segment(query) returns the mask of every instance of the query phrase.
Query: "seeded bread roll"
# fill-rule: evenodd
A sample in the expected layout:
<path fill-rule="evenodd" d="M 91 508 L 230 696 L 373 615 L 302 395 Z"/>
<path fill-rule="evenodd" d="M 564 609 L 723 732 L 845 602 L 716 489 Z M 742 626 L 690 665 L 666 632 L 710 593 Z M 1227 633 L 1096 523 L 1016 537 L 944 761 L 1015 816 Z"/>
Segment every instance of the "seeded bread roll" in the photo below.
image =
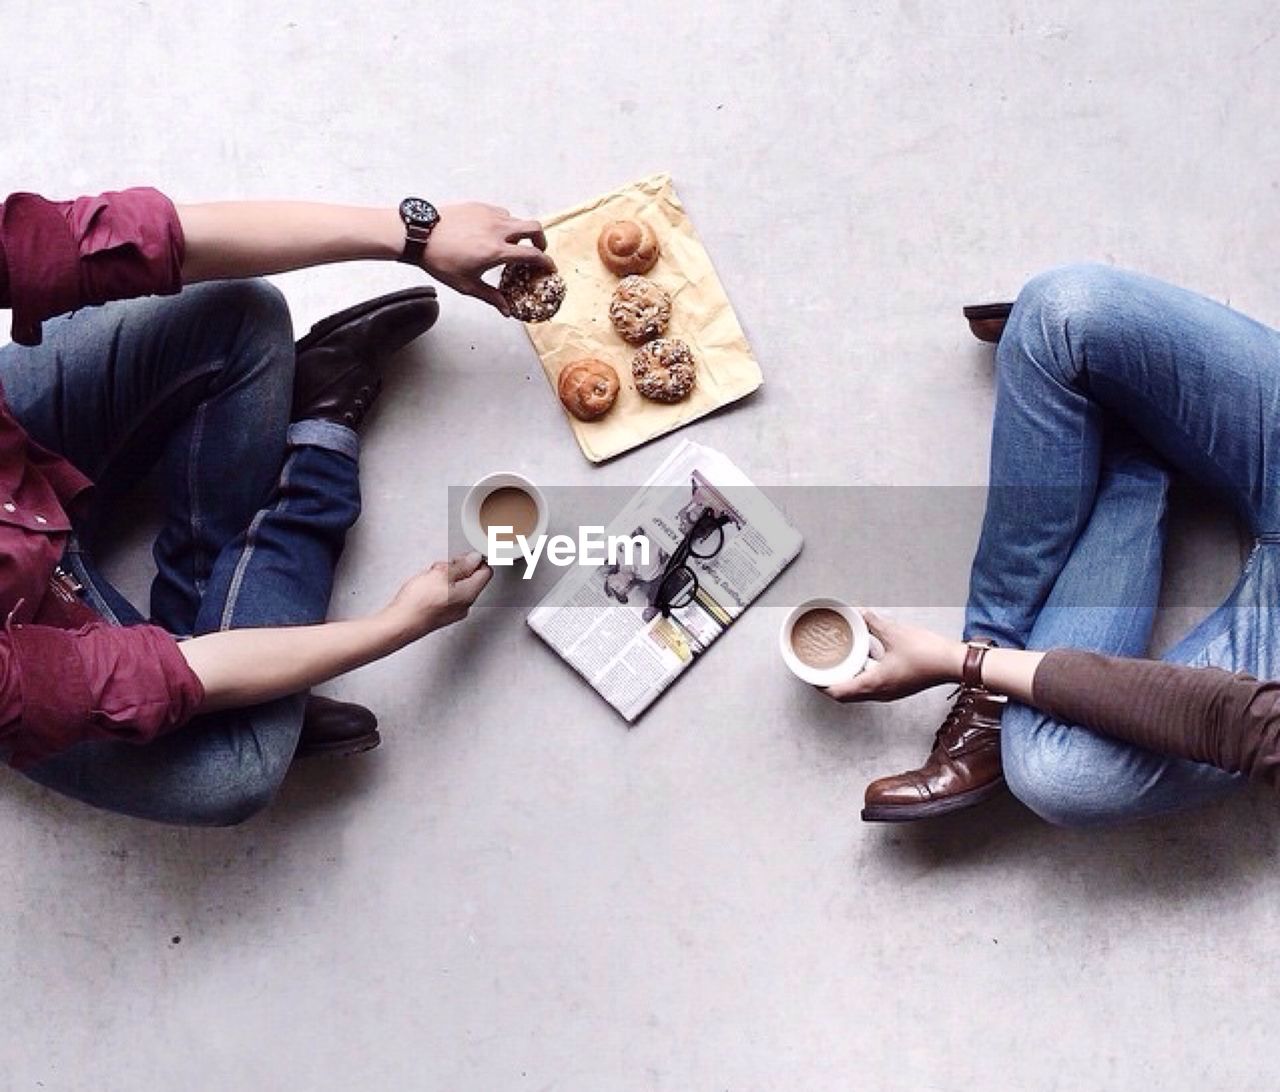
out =
<path fill-rule="evenodd" d="M 568 364 L 561 372 L 557 385 L 558 396 L 568 412 L 581 421 L 592 421 L 603 417 L 613 406 L 620 388 L 620 382 L 616 370 L 604 361 L 590 358 Z"/>
<path fill-rule="evenodd" d="M 648 225 L 632 220 L 621 220 L 609 223 L 601 232 L 598 239 L 597 249 L 602 262 L 612 272 L 620 277 L 647 273 L 656 263 L 661 253 L 656 235 Z"/>
<path fill-rule="evenodd" d="M 619 335 L 632 344 L 640 344 L 663 334 L 670 321 L 672 309 L 671 298 L 667 292 L 648 279 L 633 275 L 625 278 L 618 284 L 609 307 L 609 318 Z"/>
<path fill-rule="evenodd" d="M 637 391 L 646 398 L 663 403 L 673 403 L 683 400 L 694 388 L 696 381 L 696 363 L 690 349 L 684 341 L 672 338 L 659 338 L 643 346 L 635 355 L 632 362 L 632 369 Z"/>
<path fill-rule="evenodd" d="M 505 267 L 499 282 L 499 289 L 510 305 L 512 313 L 520 321 L 534 323 L 547 321 L 556 314 L 565 297 L 566 287 L 564 280 L 557 273 L 548 273 L 529 263 L 510 263 Z"/>

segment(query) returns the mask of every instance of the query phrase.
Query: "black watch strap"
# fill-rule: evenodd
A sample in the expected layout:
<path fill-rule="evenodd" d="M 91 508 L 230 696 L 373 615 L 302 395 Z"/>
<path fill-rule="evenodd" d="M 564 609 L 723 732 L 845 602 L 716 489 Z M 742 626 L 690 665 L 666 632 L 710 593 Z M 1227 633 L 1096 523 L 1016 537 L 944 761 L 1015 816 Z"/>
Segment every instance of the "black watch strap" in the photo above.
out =
<path fill-rule="evenodd" d="M 406 241 L 399 260 L 405 263 L 421 266 L 425 255 L 425 248 L 431 232 L 429 228 L 424 229 L 413 225 L 406 225 Z"/>

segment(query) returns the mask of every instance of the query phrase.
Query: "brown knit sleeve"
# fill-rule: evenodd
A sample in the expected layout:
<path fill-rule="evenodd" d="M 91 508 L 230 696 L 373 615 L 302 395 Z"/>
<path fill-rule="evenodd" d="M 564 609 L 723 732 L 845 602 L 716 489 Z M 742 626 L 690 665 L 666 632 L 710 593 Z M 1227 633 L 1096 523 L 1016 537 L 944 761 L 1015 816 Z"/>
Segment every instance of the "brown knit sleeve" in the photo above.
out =
<path fill-rule="evenodd" d="M 1260 681 L 1246 674 L 1233 674 L 1216 668 L 1184 666 L 1146 660 L 1116 658 L 1066 649 L 1048 652 L 1038 667 L 1032 688 L 1035 707 L 1064 722 L 1081 725 L 1157 752 L 1210 764 L 1231 772 L 1238 772 L 1276 788 L 1280 787 L 1280 681 Z"/>

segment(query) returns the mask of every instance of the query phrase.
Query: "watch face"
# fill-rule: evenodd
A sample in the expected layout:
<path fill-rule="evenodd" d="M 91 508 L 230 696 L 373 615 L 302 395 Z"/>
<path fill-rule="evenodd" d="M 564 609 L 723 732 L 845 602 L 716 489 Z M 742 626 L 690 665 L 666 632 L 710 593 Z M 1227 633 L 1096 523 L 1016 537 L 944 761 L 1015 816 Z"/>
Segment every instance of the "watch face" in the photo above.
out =
<path fill-rule="evenodd" d="M 400 213 L 403 220 L 408 224 L 424 227 L 432 227 L 439 219 L 439 214 L 431 203 L 421 198 L 411 197 L 405 199 L 400 206 Z"/>

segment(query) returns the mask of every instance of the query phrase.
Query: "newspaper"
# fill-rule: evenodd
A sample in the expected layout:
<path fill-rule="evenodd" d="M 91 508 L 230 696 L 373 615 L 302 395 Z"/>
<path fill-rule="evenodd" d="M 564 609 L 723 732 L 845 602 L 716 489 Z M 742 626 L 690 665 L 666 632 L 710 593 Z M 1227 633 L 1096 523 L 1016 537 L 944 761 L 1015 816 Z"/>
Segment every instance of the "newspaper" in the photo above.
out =
<path fill-rule="evenodd" d="M 622 717 L 631 723 L 726 630 L 800 552 L 803 537 L 765 496 L 723 453 L 691 441 L 682 441 L 606 528 L 606 535 L 644 536 L 650 543 L 648 563 L 574 566 L 528 616 L 529 626 L 608 701 Z M 692 542 L 683 573 L 671 574 L 672 555 Z"/>

